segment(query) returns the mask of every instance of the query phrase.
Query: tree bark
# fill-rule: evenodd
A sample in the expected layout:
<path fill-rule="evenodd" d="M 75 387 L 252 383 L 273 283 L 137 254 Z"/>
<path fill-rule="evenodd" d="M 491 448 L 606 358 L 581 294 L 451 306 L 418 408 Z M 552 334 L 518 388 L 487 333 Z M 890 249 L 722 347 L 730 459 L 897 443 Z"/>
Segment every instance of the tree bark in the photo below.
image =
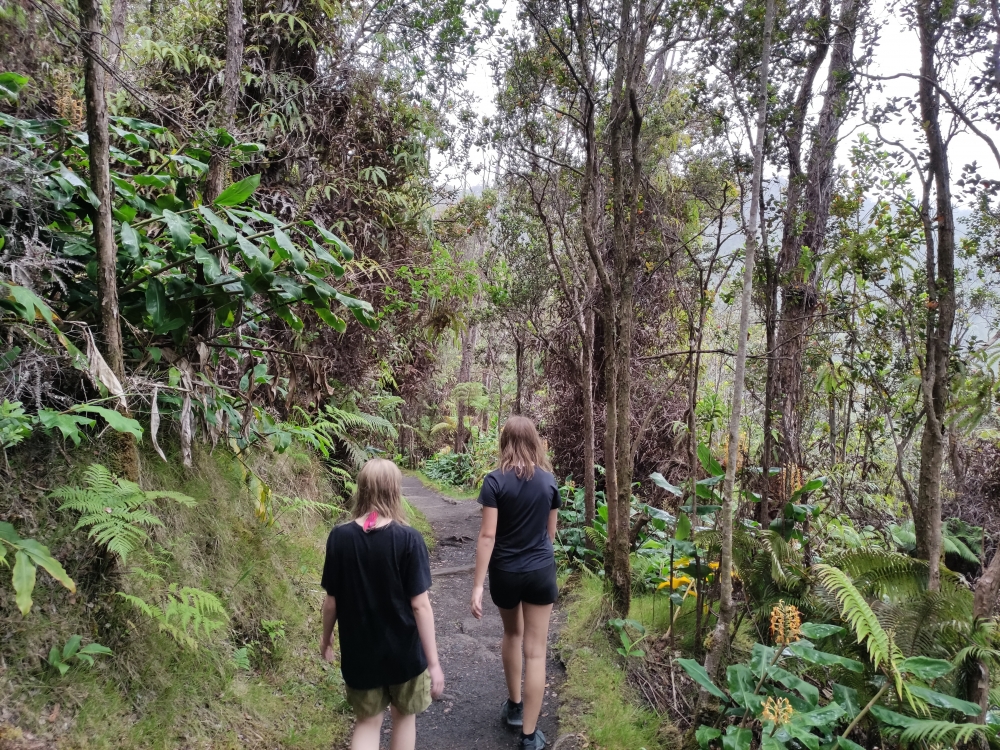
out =
<path fill-rule="evenodd" d="M 974 594 L 973 619 L 977 621 L 985 620 L 991 617 L 1000 589 L 1000 550 L 996 550 L 989 564 L 975 585 Z M 981 713 L 977 720 L 981 724 L 985 723 L 989 700 L 990 672 L 988 663 L 984 660 L 980 660 L 977 669 L 970 676 L 968 687 L 969 700 L 981 706 Z"/>
<path fill-rule="evenodd" d="M 858 18 L 867 0 L 842 0 L 836 29 L 830 42 L 830 62 L 823 102 L 814 133 L 805 175 L 798 174 L 798 156 L 805 116 L 812 89 L 812 78 L 818 70 L 826 51 L 822 41 L 814 54 L 796 104 L 795 144 L 790 149 L 790 169 L 789 192 L 782 245 L 778 260 L 782 305 L 777 342 L 774 393 L 780 396 L 781 442 L 780 446 L 781 462 L 787 469 L 804 465 L 801 444 L 801 404 L 803 397 L 803 358 L 818 299 L 818 278 L 819 260 L 824 250 L 826 230 L 833 193 L 834 163 L 840 129 L 848 112 L 848 100 L 853 81 L 853 55 Z M 802 262 L 805 248 L 810 252 L 813 268 L 809 269 Z M 824 14 L 830 14 L 829 2 L 824 2 Z M 786 470 L 786 479 L 794 472 Z"/>
<path fill-rule="evenodd" d="M 478 335 L 478 328 L 477 324 L 472 324 L 463 334 L 460 368 L 458 376 L 458 383 L 468 383 L 471 376 L 471 367 Z M 468 405 L 460 397 L 456 402 L 456 431 L 454 449 L 456 453 L 463 452 L 468 437 L 464 422 L 468 412 Z"/>
<path fill-rule="evenodd" d="M 79 0 L 81 39 L 85 57 L 84 67 L 87 129 L 89 144 L 89 167 L 91 188 L 98 200 L 93 219 L 93 233 L 97 259 L 97 281 L 102 332 L 105 348 L 105 358 L 117 377 L 124 382 L 124 359 L 118 300 L 116 254 L 116 244 L 112 220 L 109 155 L 109 122 L 106 98 L 106 74 L 101 64 L 103 24 L 99 0 Z"/>
<path fill-rule="evenodd" d="M 113 67 L 117 71 L 120 66 L 128 6 L 127 0 L 114 0 L 112 4 L 111 22 L 108 34 L 109 47 L 108 54 Z M 118 86 L 116 78 L 112 76 L 108 79 L 107 84 L 108 93 L 114 93 Z"/>
<path fill-rule="evenodd" d="M 234 127 L 240 88 L 240 77 L 244 58 L 243 0 L 227 0 L 227 31 L 226 60 L 223 83 L 219 104 L 218 128 L 231 132 Z M 224 189 L 229 162 L 229 147 L 219 147 L 214 149 L 210 160 L 205 193 L 205 201 L 210 204 Z"/>
<path fill-rule="evenodd" d="M 522 371 L 523 349 L 523 341 L 519 335 L 515 333 L 515 366 L 516 388 L 513 413 L 518 415 L 522 414 L 522 394 L 523 382 Z"/>
<path fill-rule="evenodd" d="M 740 437 L 740 426 L 746 367 L 748 335 L 760 208 L 764 142 L 767 120 L 768 82 L 771 42 L 775 13 L 775 0 L 767 0 L 758 80 L 759 88 L 749 222 L 746 231 L 746 254 L 743 279 L 739 336 L 737 347 L 733 386 L 733 397 L 729 427 L 728 453 L 723 488 L 722 508 L 719 512 L 721 527 L 721 548 L 718 578 L 720 589 L 719 615 L 712 638 L 712 645 L 706 658 L 705 669 L 713 679 L 718 677 L 729 642 L 729 630 L 734 614 L 732 590 L 733 548 L 733 496 Z"/>
<path fill-rule="evenodd" d="M 921 441 L 921 454 L 915 518 L 916 556 L 929 561 L 928 588 L 933 591 L 940 589 L 941 533 L 941 477 L 947 436 L 946 413 L 949 397 L 949 368 L 956 302 L 954 269 L 955 237 L 947 147 L 940 125 L 940 100 L 936 62 L 936 44 L 942 19 L 937 5 L 928 0 L 918 0 L 916 4 L 917 24 L 920 42 L 921 70 L 918 94 L 921 116 L 928 146 L 928 173 L 934 184 L 936 217 L 925 216 L 927 291 L 928 296 L 924 359 L 921 380 L 925 425 Z"/>

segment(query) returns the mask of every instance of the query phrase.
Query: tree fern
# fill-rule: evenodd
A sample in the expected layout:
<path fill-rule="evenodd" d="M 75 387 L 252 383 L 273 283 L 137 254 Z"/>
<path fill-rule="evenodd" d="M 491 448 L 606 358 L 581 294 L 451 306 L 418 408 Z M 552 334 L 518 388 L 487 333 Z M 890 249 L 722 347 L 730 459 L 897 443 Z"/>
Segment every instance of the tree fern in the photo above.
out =
<path fill-rule="evenodd" d="M 194 507 L 194 499 L 180 493 L 165 491 L 144 491 L 137 484 L 116 477 L 101 464 L 91 464 L 84 473 L 85 487 L 64 486 L 53 491 L 52 497 L 63 500 L 60 510 L 72 510 L 82 514 L 75 528 L 89 528 L 88 536 L 117 556 L 125 563 L 129 554 L 143 546 L 149 537 L 148 530 L 155 526 L 162 526 L 162 521 L 148 509 L 160 498 L 170 499 L 186 507 Z"/>
<path fill-rule="evenodd" d="M 200 589 L 171 584 L 163 591 L 159 603 L 151 603 L 140 597 L 121 592 L 117 595 L 154 621 L 161 632 L 166 632 L 178 642 L 191 648 L 196 648 L 200 640 L 205 640 L 228 623 L 228 616 L 222 603 L 214 594 Z"/>
<path fill-rule="evenodd" d="M 372 448 L 368 443 L 374 439 L 395 440 L 398 434 L 394 425 L 383 417 L 358 411 L 351 411 L 326 404 L 321 414 L 314 417 L 309 415 L 299 407 L 295 407 L 306 424 L 296 427 L 295 434 L 320 451 L 325 457 L 329 457 L 339 445 L 346 451 L 352 463 L 359 467 L 372 456 Z"/>

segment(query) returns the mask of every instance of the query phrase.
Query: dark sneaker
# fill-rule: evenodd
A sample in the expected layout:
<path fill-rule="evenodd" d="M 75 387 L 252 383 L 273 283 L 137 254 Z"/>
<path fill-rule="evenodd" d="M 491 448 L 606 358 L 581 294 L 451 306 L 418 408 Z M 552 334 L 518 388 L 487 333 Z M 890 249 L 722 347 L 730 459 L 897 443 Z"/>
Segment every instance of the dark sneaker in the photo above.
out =
<path fill-rule="evenodd" d="M 543 750 L 546 744 L 546 740 L 542 730 L 536 729 L 532 736 L 527 736 L 522 735 L 519 744 L 519 750 Z"/>
<path fill-rule="evenodd" d="M 501 720 L 507 727 L 518 729 L 522 727 L 523 723 L 523 702 L 520 704 L 515 704 L 508 698 L 503 704 L 501 712 Z"/>

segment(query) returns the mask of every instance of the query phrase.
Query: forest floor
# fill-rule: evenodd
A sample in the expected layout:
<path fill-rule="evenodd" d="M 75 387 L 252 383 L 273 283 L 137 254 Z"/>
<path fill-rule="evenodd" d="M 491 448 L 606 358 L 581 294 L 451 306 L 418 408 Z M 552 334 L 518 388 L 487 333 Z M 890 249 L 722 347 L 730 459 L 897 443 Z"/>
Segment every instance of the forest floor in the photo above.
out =
<path fill-rule="evenodd" d="M 501 706 L 507 696 L 500 655 L 502 625 L 497 608 L 490 601 L 487 587 L 482 621 L 472 617 L 469 604 L 473 579 L 476 541 L 480 524 L 480 509 L 475 501 L 449 498 L 426 486 L 416 477 L 409 475 L 403 479 L 404 494 L 408 501 L 425 515 L 432 526 L 437 543 L 431 555 L 432 586 L 430 596 L 435 616 L 438 648 L 446 683 L 444 696 L 417 718 L 418 746 L 446 750 L 498 750 L 516 747 L 516 735 L 502 727 L 499 717 Z M 565 671 L 555 656 L 552 646 L 561 623 L 561 612 L 557 609 L 553 616 L 547 672 L 547 687 L 539 723 L 552 748 L 559 737 L 557 717 L 559 690 L 565 678 Z M 389 720 L 384 724 L 383 747 L 388 748 Z"/>

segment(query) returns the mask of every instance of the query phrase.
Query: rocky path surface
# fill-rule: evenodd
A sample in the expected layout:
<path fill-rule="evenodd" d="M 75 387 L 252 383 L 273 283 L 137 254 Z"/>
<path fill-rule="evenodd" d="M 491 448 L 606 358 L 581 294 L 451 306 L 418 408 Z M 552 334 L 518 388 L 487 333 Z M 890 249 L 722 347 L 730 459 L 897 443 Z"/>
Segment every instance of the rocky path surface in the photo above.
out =
<path fill-rule="evenodd" d="M 480 524 L 479 505 L 473 500 L 452 500 L 425 486 L 414 476 L 405 476 L 403 488 L 405 497 L 428 518 L 438 543 L 431 555 L 432 585 L 430 596 L 435 615 L 438 649 L 446 681 L 445 696 L 417 719 L 417 747 L 438 750 L 504 750 L 516 747 L 516 735 L 501 726 L 499 715 L 501 705 L 507 696 L 503 675 L 500 653 L 502 626 L 498 611 L 489 598 L 488 587 L 484 599 L 484 617 L 476 621 L 469 608 L 475 558 L 475 546 Z M 539 724 L 552 748 L 558 736 L 557 713 L 558 690 L 564 671 L 549 652 L 547 688 Z M 551 634 L 558 628 L 559 614 L 555 612 Z M 388 748 L 387 730 L 383 738 L 383 747 Z"/>

